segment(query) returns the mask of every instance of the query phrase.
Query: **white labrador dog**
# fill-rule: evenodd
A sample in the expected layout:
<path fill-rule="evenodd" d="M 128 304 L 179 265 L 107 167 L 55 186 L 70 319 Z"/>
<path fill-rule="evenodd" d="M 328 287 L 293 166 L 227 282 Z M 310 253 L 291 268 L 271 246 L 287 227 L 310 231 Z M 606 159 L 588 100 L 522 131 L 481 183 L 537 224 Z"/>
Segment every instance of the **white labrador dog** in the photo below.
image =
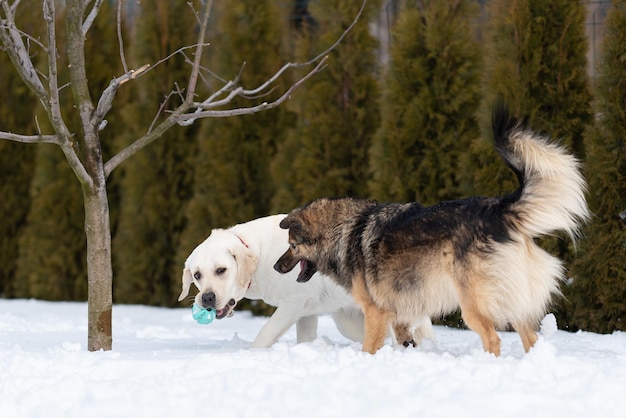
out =
<path fill-rule="evenodd" d="M 192 283 L 198 288 L 199 292 L 195 297 L 195 303 L 206 308 L 214 308 L 218 319 L 231 315 L 238 301 L 244 297 L 251 299 L 261 299 L 277 309 L 260 331 L 251 346 L 256 348 L 272 346 L 295 322 L 298 343 L 312 341 L 317 337 L 317 315 L 330 313 L 340 333 L 353 341 L 363 342 L 364 322 L 361 308 L 347 292 L 327 277 L 317 273 L 306 283 L 295 282 L 298 274 L 297 268 L 286 274 L 280 274 L 273 269 L 273 265 L 288 247 L 288 231 L 280 228 L 279 223 L 287 215 L 272 215 L 236 225 L 228 229 L 214 229 L 208 238 L 194 249 L 185 262 L 182 278 L 182 292 L 177 300 L 181 301 L 187 297 Z"/>

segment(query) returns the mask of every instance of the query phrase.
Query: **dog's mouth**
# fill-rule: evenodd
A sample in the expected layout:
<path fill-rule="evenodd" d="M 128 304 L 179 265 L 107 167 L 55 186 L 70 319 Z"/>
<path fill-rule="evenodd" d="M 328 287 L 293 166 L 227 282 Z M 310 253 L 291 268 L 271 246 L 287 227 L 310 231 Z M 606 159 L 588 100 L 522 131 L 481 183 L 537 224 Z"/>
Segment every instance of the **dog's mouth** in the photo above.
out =
<path fill-rule="evenodd" d="M 300 273 L 298 274 L 297 281 L 303 283 L 309 281 L 312 276 L 316 273 L 317 269 L 314 263 L 303 258 L 300 262 Z"/>
<path fill-rule="evenodd" d="M 234 299 L 230 299 L 227 305 L 225 305 L 222 309 L 216 310 L 216 318 L 218 319 L 222 319 L 228 316 L 229 317 L 233 315 L 234 313 L 234 309 L 237 303 Z"/>

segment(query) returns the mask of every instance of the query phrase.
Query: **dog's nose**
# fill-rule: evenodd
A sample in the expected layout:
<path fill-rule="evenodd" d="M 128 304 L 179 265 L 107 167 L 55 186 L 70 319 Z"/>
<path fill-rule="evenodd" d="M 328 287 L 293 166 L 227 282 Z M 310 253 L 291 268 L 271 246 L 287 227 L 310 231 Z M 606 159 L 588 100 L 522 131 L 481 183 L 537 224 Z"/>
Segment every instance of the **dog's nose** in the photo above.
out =
<path fill-rule="evenodd" d="M 215 308 L 216 297 L 215 293 L 211 291 L 211 292 L 204 293 L 202 296 L 202 304 L 203 304 L 205 308 Z"/>

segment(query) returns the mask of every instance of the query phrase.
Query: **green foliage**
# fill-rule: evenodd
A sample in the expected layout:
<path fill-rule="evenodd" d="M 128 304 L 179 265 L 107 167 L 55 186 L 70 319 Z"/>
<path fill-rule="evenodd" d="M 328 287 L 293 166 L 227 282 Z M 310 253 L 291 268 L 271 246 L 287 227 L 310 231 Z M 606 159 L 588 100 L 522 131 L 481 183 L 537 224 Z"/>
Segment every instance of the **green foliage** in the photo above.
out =
<path fill-rule="evenodd" d="M 521 0 L 513 2 L 505 0 L 492 0 L 488 7 L 490 15 L 485 54 L 485 83 L 486 87 L 484 115 L 490 115 L 490 109 L 497 97 L 503 98 L 515 113 L 526 118 L 528 123 L 535 129 L 561 141 L 580 157 L 584 157 L 583 132 L 591 121 L 591 95 L 586 67 L 587 42 L 584 31 L 586 5 L 568 0 Z M 484 194 L 499 194 L 509 192 L 518 186 L 514 177 L 493 150 L 490 133 L 483 136 L 491 140 L 479 141 L 473 145 L 469 166 L 477 167 L 476 190 Z M 483 122 L 484 132 L 491 132 L 487 116 Z"/>
<path fill-rule="evenodd" d="M 29 191 L 29 186 L 33 173 L 34 165 L 35 147 L 8 141 L 0 141 L 0 296 L 13 294 L 14 275 L 17 267 L 16 262 L 18 255 L 18 239 L 25 224 L 26 216 L 29 210 L 31 202 Z M 28 94 L 16 73 L 10 69 L 9 58 L 4 54 L 0 54 L 0 68 L 6 69 L 0 79 L 0 89 L 3 93 L 3 98 L 0 102 L 0 115 L 3 115 L 0 129 L 15 132 L 27 132 L 33 128 L 31 109 L 35 107 L 36 103 Z"/>
<path fill-rule="evenodd" d="M 19 238 L 26 223 L 26 219 L 31 203 L 29 189 L 34 170 L 35 147 L 8 141 L 0 140 L 0 296 L 13 296 L 19 246 Z M 19 133 L 29 133 L 35 130 L 35 125 L 32 111 L 38 104 L 13 68 L 8 55 L 0 50 L 0 89 L 2 96 L 0 103 L 0 130 Z M 38 17 L 33 9 L 29 10 L 19 8 L 16 17 L 17 23 L 21 26 L 33 30 L 32 34 L 36 37 L 40 35 L 32 23 Z"/>
<path fill-rule="evenodd" d="M 113 236 L 115 302 L 177 306 L 182 265 L 187 254 L 216 227 L 225 227 L 275 212 L 285 212 L 318 196 L 357 196 L 399 201 L 418 200 L 425 204 L 477 194 L 502 194 L 516 189 L 516 179 L 492 149 L 487 118 L 496 97 L 503 97 L 518 115 L 528 116 L 529 125 L 563 142 L 586 162 L 590 205 L 596 216 L 579 248 L 562 312 L 570 328 L 605 332 L 624 328 L 626 221 L 619 216 L 626 210 L 625 116 L 625 0 L 614 0 L 605 43 L 603 67 L 597 85 L 596 126 L 584 133 L 591 121 L 590 92 L 586 71 L 585 3 L 568 0 L 490 0 L 484 46 L 479 52 L 472 24 L 478 21 L 473 1 L 408 0 L 393 30 L 389 68 L 380 76 L 378 45 L 371 32 L 382 2 L 370 0 L 360 21 L 331 54 L 326 68 L 307 82 L 277 110 L 250 116 L 206 120 L 184 129 L 172 130 L 117 169 L 109 181 Z M 84 218 L 79 185 L 58 148 L 46 145 L 30 146 L 3 141 L 0 145 L 0 295 L 61 300 L 85 300 L 86 291 Z M 362 1 L 319 0 L 308 4 L 311 15 L 297 28 L 288 28 L 285 2 L 232 0 L 214 4 L 210 54 L 205 64 L 217 77 L 200 81 L 213 91 L 241 70 L 240 85 L 256 87 L 287 61 L 306 61 L 332 44 L 351 22 Z M 186 85 L 189 66 L 180 53 L 121 89 L 107 118 L 110 125 L 100 133 L 105 157 L 129 144 L 151 124 L 164 100 L 174 103 L 181 98 L 171 90 Z M 136 21 L 123 31 L 130 68 L 154 63 L 195 40 L 196 20 L 187 3 L 157 0 L 137 5 Z M 87 42 L 87 70 L 93 97 L 97 97 L 113 77 L 122 73 L 115 29 L 115 10 L 105 1 Z M 5 92 L 0 107 L 1 131 L 34 132 L 34 103 L 2 53 L 0 87 Z M 575 254 L 564 240 L 550 239 L 542 244 L 570 263 Z M 69 87 L 60 90 L 71 131 L 79 130 Z M 40 39 L 42 30 L 27 21 L 41 19 L 41 8 L 20 8 L 33 16 L 20 16 L 27 32 Z M 294 79 L 280 81 L 271 95 L 236 102 L 235 106 L 248 106 L 275 99 Z M 62 22 L 58 22 L 60 83 L 67 82 Z M 477 113 L 479 72 L 485 79 L 481 112 Z M 255 302 L 243 305 L 258 313 L 272 313 L 264 303 Z M 47 132 L 45 118 L 38 117 L 42 131 Z M 477 141 L 479 124 L 486 134 Z"/>
<path fill-rule="evenodd" d="M 342 42 L 331 52 L 327 67 L 304 85 L 288 104 L 297 116 L 297 121 L 280 147 L 272 166 L 272 175 L 278 189 L 271 205 L 275 211 L 286 212 L 307 201 L 320 196 L 366 196 L 368 175 L 367 153 L 372 135 L 380 124 L 377 103 L 378 89 L 375 76 L 377 71 L 376 41 L 370 33 L 368 23 L 377 10 L 378 2 L 370 0 L 360 20 Z M 360 1 L 321 0 L 310 5 L 312 15 L 317 23 L 317 27 L 304 29 L 295 36 L 295 53 L 299 61 L 306 61 L 332 44 L 352 21 L 361 5 Z"/>
<path fill-rule="evenodd" d="M 0 141 L 0 204 L 0 296 L 12 295 L 12 289 L 16 267 L 16 262 L 18 255 L 18 239 L 25 224 L 26 216 L 29 210 L 31 202 L 29 191 L 29 187 L 34 166 L 34 147 L 29 147 L 8 141 Z M 0 105 L 0 113 L 8 112 L 7 106 Z M 17 101 L 11 101 L 14 105 Z M 28 107 L 32 108 L 32 103 Z"/>
<path fill-rule="evenodd" d="M 86 253 L 83 200 L 80 186 L 63 155 L 57 147 L 48 145 L 35 145 L 34 171 L 29 193 L 32 201 L 26 223 L 19 237 L 19 251 L 13 296 L 55 300 L 86 300 L 87 292 Z M 89 77 L 92 94 L 99 94 L 113 76 L 111 62 L 117 62 L 118 52 L 115 31 L 115 15 L 109 4 L 104 2 L 100 15 L 91 29 L 86 48 L 98 48 L 98 54 L 86 62 L 86 70 Z M 71 130 L 78 133 L 80 127 L 70 88 L 60 90 L 61 110 Z M 66 55 L 60 55 L 58 60 L 59 78 L 61 85 L 68 80 Z M 62 52 L 65 44 L 63 25 L 63 14 L 58 14 L 57 19 L 57 44 Z M 38 118 L 43 132 L 49 132 L 45 117 Z M 35 8 L 30 10 L 33 19 L 38 19 L 42 10 Z M 38 111 L 34 105 L 23 109 L 32 116 Z M 103 152 L 107 153 L 108 143 L 103 142 Z"/>
<path fill-rule="evenodd" d="M 269 214 L 270 210 L 270 200 L 275 190 L 269 174 L 269 163 L 272 159 L 286 123 L 286 113 L 284 107 L 272 111 L 238 117 L 205 120 L 199 142 L 199 151 L 195 161 L 196 171 L 195 188 L 190 210 L 201 209 L 205 214 L 190 216 L 189 230 L 201 230 L 206 237 L 212 227 L 225 227 Z M 238 84 L 250 89 L 259 86 L 281 67 L 286 60 L 281 48 L 282 31 L 276 1 L 265 0 L 251 3 L 246 1 L 232 1 L 227 4 L 216 5 L 216 13 L 220 16 L 214 33 L 215 43 L 219 42 L 220 47 L 211 58 L 211 68 L 225 79 L 234 79 L 245 62 Z M 286 89 L 285 82 L 279 82 L 273 92 L 267 96 L 249 99 L 236 99 L 234 107 L 247 107 L 274 100 Z"/>
<path fill-rule="evenodd" d="M 118 216 L 113 237 L 114 287 L 114 303 L 138 303 L 170 306 L 175 304 L 180 285 L 172 288 L 171 270 L 179 263 L 175 253 L 181 232 L 185 224 L 184 207 L 191 196 L 196 146 L 197 127 L 193 126 L 184 130 L 171 130 L 122 165 L 116 175 L 120 199 Z M 146 63 L 154 63 L 170 55 L 182 45 L 192 45 L 196 38 L 193 29 L 197 22 L 187 2 L 159 1 L 141 3 L 141 10 L 135 23 L 136 39 L 131 48 L 129 59 L 134 69 Z M 127 129 L 116 138 L 117 146 L 121 148 L 140 136 L 158 114 L 159 119 L 168 115 L 159 114 L 159 107 L 164 100 L 175 102 L 180 100 L 178 94 L 169 95 L 171 91 L 186 85 L 190 67 L 179 53 L 142 78 L 140 83 L 129 84 L 130 103 L 126 104 L 121 124 Z"/>
<path fill-rule="evenodd" d="M 36 146 L 35 169 L 30 188 L 31 205 L 27 220 L 27 224 L 19 238 L 20 253 L 17 262 L 17 268 L 14 286 L 14 297 L 30 297 L 47 300 L 86 300 L 87 291 L 86 270 L 86 246 L 83 225 L 84 217 L 80 187 L 60 150 L 54 145 L 43 144 Z"/>
<path fill-rule="evenodd" d="M 392 34 L 389 68 L 384 77 L 384 93 L 381 102 L 382 124 L 373 140 L 370 156 L 370 164 L 373 178 L 370 184 L 371 195 L 379 200 L 418 201 L 424 204 L 433 204 L 443 200 L 457 199 L 467 195 L 467 191 L 460 188 L 467 173 L 460 170 L 459 163 L 461 155 L 466 152 L 472 140 L 480 135 L 475 115 L 480 97 L 480 60 L 479 45 L 473 36 L 471 24 L 476 19 L 477 9 L 473 1 L 442 2 L 434 0 L 420 2 L 419 6 L 409 0 L 401 13 Z"/>
<path fill-rule="evenodd" d="M 569 328 L 599 332 L 611 332 L 615 330 L 626 330 L 626 114 L 624 106 L 626 97 L 626 0 L 614 0 L 607 17 L 601 64 L 596 85 L 596 124 L 586 137 L 586 173 L 589 184 L 589 205 L 595 217 L 586 230 L 578 258 L 573 266 L 573 283 L 565 289 L 565 294 L 571 304 L 567 306 L 570 316 Z"/>
<path fill-rule="evenodd" d="M 194 171 L 193 195 L 186 208 L 187 223 L 183 232 L 178 250 L 178 262 L 172 273 L 173 286 L 180 287 L 180 277 L 184 260 L 195 247 L 210 234 L 212 228 L 227 227 L 270 214 L 270 200 L 276 190 L 270 176 L 269 168 L 289 119 L 285 106 L 280 108 L 252 115 L 203 120 L 198 142 L 198 151 L 193 161 Z M 215 4 L 214 12 L 218 17 L 212 35 L 213 42 L 219 46 L 211 57 L 210 68 L 223 79 L 231 80 L 240 72 L 239 85 L 249 89 L 259 87 L 287 61 L 283 46 L 283 36 L 282 25 L 285 21 L 280 16 L 280 2 L 273 0 L 254 1 L 233 0 L 226 3 Z M 287 88 L 285 81 L 279 81 L 270 94 L 255 98 L 239 98 L 234 101 L 234 107 L 247 107 L 274 100 Z M 255 302 L 254 307 L 261 312 L 272 310 L 262 303 Z M 219 88 L 222 84 L 212 79 L 211 84 Z M 244 301 L 239 304 L 240 309 L 250 305 Z"/>
<path fill-rule="evenodd" d="M 583 135 L 584 131 L 591 121 L 591 94 L 586 66 L 587 40 L 584 33 L 586 7 L 584 3 L 565 0 L 521 0 L 513 2 L 502 0 L 493 0 L 489 5 L 490 16 L 485 53 L 486 65 L 486 86 L 483 127 L 485 135 L 474 143 L 464 165 L 468 170 L 476 173 L 474 194 L 499 195 L 513 191 L 518 185 L 514 175 L 503 163 L 493 148 L 491 141 L 490 125 L 487 116 L 497 98 L 504 98 L 514 113 L 522 117 L 535 130 L 546 134 L 555 140 L 559 140 L 580 158 L 584 158 Z M 543 247 L 560 258 L 571 262 L 573 248 L 569 242 L 559 237 L 550 237 L 540 240 Z"/>

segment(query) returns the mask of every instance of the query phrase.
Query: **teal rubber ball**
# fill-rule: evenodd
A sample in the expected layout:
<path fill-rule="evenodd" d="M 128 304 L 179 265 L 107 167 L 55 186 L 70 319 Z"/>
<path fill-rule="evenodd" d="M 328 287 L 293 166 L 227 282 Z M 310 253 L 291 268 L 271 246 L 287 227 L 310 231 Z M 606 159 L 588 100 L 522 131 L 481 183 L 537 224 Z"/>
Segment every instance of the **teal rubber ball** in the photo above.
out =
<path fill-rule="evenodd" d="M 213 309 L 206 309 L 195 303 L 192 306 L 192 315 L 195 321 L 201 324 L 209 324 L 215 319 L 216 315 L 216 311 Z"/>

